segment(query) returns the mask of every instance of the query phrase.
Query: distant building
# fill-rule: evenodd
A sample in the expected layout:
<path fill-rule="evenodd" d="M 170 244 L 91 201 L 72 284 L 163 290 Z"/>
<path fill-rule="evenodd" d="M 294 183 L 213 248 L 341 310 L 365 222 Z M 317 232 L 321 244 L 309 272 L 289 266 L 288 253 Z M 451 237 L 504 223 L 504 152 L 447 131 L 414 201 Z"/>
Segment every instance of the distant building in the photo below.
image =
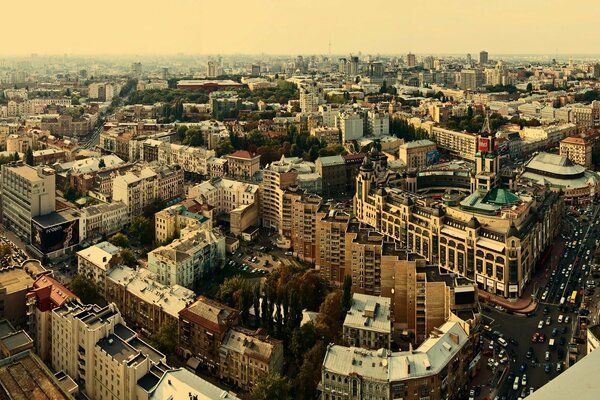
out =
<path fill-rule="evenodd" d="M 479 64 L 487 64 L 489 60 L 488 57 L 488 52 L 484 50 L 481 50 L 479 54 Z"/>
<path fill-rule="evenodd" d="M 337 125 L 339 126 L 342 136 L 342 142 L 346 142 L 358 139 L 364 136 L 364 123 L 363 119 L 359 113 L 353 112 L 343 112 L 337 119 Z"/>
<path fill-rule="evenodd" d="M 334 156 L 320 157 L 315 161 L 316 172 L 322 177 L 322 193 L 328 196 L 345 192 L 347 181 L 346 164 L 344 158 L 338 154 Z"/>
<path fill-rule="evenodd" d="M 341 144 L 340 137 L 340 129 L 333 127 L 319 127 L 315 128 L 311 128 L 310 135 L 318 139 L 319 141 L 328 145 L 337 145 Z"/>
<path fill-rule="evenodd" d="M 428 157 L 436 152 L 437 148 L 436 144 L 429 140 L 416 140 L 418 141 L 407 142 L 401 145 L 399 149 L 399 158 L 405 165 L 409 169 L 421 168 L 426 166 L 431 162 L 436 161 L 433 159 L 429 160 Z"/>
<path fill-rule="evenodd" d="M 560 155 L 565 156 L 575 163 L 588 168 L 592 166 L 592 154 L 593 144 L 584 138 L 572 136 L 570 136 L 560 141 Z"/>

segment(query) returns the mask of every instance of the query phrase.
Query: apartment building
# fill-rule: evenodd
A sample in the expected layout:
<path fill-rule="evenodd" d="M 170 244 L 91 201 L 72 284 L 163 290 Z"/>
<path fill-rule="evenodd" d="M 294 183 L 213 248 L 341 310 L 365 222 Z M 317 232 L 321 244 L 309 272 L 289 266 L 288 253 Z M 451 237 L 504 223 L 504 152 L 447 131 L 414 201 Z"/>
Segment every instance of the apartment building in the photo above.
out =
<path fill-rule="evenodd" d="M 42 166 L 34 167 L 25 164 L 20 161 L 2 165 L 0 173 L 0 190 L 2 201 L 2 217 L 4 226 L 17 234 L 29 243 L 31 240 L 31 220 L 35 217 L 46 215 L 55 211 L 55 172 L 51 168 Z"/>
<path fill-rule="evenodd" d="M 179 319 L 179 312 L 185 308 L 188 303 L 194 300 L 195 296 L 193 291 L 178 285 L 167 286 L 158 282 L 155 274 L 144 268 L 135 270 L 118 264 L 107 273 L 104 292 L 105 298 L 109 303 L 114 303 L 121 312 L 123 317 L 132 328 L 141 332 L 146 336 L 156 335 L 162 327 L 171 324 L 177 324 Z"/>
<path fill-rule="evenodd" d="M 322 191 L 324 195 L 331 195 L 345 192 L 347 175 L 346 168 L 346 163 L 343 157 L 339 155 L 333 155 L 335 156 L 319 157 L 315 162 L 316 172 L 321 176 L 322 182 Z"/>
<path fill-rule="evenodd" d="M 6 143 L 6 151 L 11 153 L 15 152 L 25 154 L 29 148 L 32 148 L 32 139 L 30 136 L 15 134 L 11 134 L 7 136 Z"/>
<path fill-rule="evenodd" d="M 177 166 L 172 167 L 161 165 L 138 168 L 130 170 L 125 173 L 114 178 L 112 186 L 112 201 L 122 201 L 127 207 L 128 215 L 129 218 L 137 215 L 141 215 L 145 207 L 149 205 L 155 199 L 169 200 L 184 195 L 183 180 L 183 171 Z"/>
<path fill-rule="evenodd" d="M 49 274 L 51 271 L 46 270 L 38 260 L 30 260 L 18 265 L 11 266 L 0 269 L 0 315 L 14 326 L 19 328 L 25 326 L 27 322 L 26 316 L 28 309 L 25 301 L 27 293 L 29 293 L 33 287 L 36 280 L 41 276 Z"/>
<path fill-rule="evenodd" d="M 260 155 L 254 154 L 244 150 L 239 150 L 225 156 L 227 161 L 228 169 L 228 176 L 236 179 L 248 181 L 253 179 L 254 175 L 260 170 Z"/>
<path fill-rule="evenodd" d="M 560 141 L 559 155 L 566 157 L 575 163 L 583 166 L 587 168 L 591 167 L 592 163 L 592 156 L 593 144 L 584 138 L 580 137 L 570 136 Z"/>
<path fill-rule="evenodd" d="M 59 282 L 49 275 L 44 275 L 36 279 L 31 289 L 26 295 L 27 319 L 27 329 L 34 343 L 36 352 L 43 362 L 49 362 L 51 354 L 52 334 L 51 316 L 52 310 L 63 305 L 69 300 L 78 298 L 73 293 Z"/>
<path fill-rule="evenodd" d="M 336 118 L 336 124 L 339 128 L 341 132 L 342 138 L 342 142 L 346 142 L 358 139 L 364 136 L 364 121 L 362 116 L 358 113 L 354 112 L 344 111 Z"/>
<path fill-rule="evenodd" d="M 106 276 L 110 270 L 121 262 L 120 252 L 120 248 L 106 241 L 105 241 L 84 249 L 77 252 L 78 268 L 78 274 L 83 275 L 94 282 L 98 286 L 100 293 L 104 293 Z"/>
<path fill-rule="evenodd" d="M 573 105 L 572 110 L 573 121 L 577 126 L 585 128 L 595 128 L 600 127 L 600 101 L 593 101 L 590 105 L 585 105 L 579 104 Z"/>
<path fill-rule="evenodd" d="M 408 169 L 415 169 L 422 168 L 434 161 L 433 155 L 436 153 L 437 147 L 435 143 L 429 140 L 416 140 L 418 141 L 407 142 L 399 146 L 399 159 L 405 164 Z"/>
<path fill-rule="evenodd" d="M 201 296 L 179 312 L 179 323 L 178 348 L 185 358 L 194 357 L 199 360 L 203 367 L 214 373 L 218 373 L 220 364 L 220 348 L 229 330 L 238 324 L 239 311 L 205 297 Z"/>
<path fill-rule="evenodd" d="M 14 100 L 9 100 L 7 104 L 7 117 L 15 117 L 19 116 L 24 117 L 31 115 L 35 115 L 44 114 L 46 107 L 52 105 L 64 107 L 71 107 L 71 98 L 34 98 L 36 99 Z"/>
<path fill-rule="evenodd" d="M 430 337 L 416 349 L 402 352 L 391 352 L 385 349 L 371 350 L 329 344 L 323 363 L 321 381 L 318 385 L 324 400 L 344 400 L 373 398 L 390 400 L 399 398 L 413 400 L 428 398 L 432 400 L 453 399 L 465 398 L 464 388 L 469 382 L 468 366 L 472 356 L 472 346 L 468 335 L 457 322 L 448 322 L 432 331 Z"/>
<path fill-rule="evenodd" d="M 158 281 L 166 285 L 178 284 L 187 288 L 193 288 L 197 280 L 214 270 L 220 268 L 225 259 L 225 237 L 219 229 L 203 229 L 196 227 L 181 229 L 181 237 L 167 245 L 159 247 L 148 253 L 148 269 L 158 276 Z"/>
<path fill-rule="evenodd" d="M 95 117 L 89 115 L 85 115 L 80 117 L 74 117 L 70 115 L 60 115 L 56 116 L 43 116 L 39 124 L 40 129 L 48 131 L 53 135 L 68 136 L 73 136 L 77 137 L 86 136 L 94 125 L 95 121 Z"/>
<path fill-rule="evenodd" d="M 453 155 L 470 160 L 475 160 L 475 155 L 477 152 L 477 135 L 449 130 L 439 127 L 432 127 L 430 136 L 440 148 L 447 150 Z"/>
<path fill-rule="evenodd" d="M 84 305 L 77 301 L 69 301 L 52 311 L 52 357 L 51 366 L 56 371 L 61 371 L 73 377 L 87 397 L 94 400 L 108 399 L 113 400 L 133 400 L 138 398 L 139 385 L 144 383 L 143 378 L 152 371 L 160 375 L 171 368 L 165 364 L 166 357 L 140 339 L 137 334 L 126 326 L 117 307 L 113 303 L 103 307 L 95 305 Z"/>
<path fill-rule="evenodd" d="M 299 84 L 299 96 L 300 108 L 302 113 L 307 113 L 316 112 L 323 101 L 323 89 L 318 86 L 317 82 L 313 81 L 311 82 Z"/>
<path fill-rule="evenodd" d="M 243 328 L 233 328 L 228 331 L 219 350 L 220 359 L 219 372 L 220 378 L 244 390 L 249 390 L 256 384 L 258 380 L 266 376 L 270 373 L 281 373 L 283 368 L 283 342 L 270 337 L 260 329 L 254 332 Z"/>
<path fill-rule="evenodd" d="M 281 234 L 282 230 L 283 200 L 285 191 L 288 187 L 293 186 L 298 184 L 299 176 L 305 176 L 315 174 L 315 167 L 314 163 L 308 162 L 296 157 L 287 158 L 282 156 L 281 160 L 272 163 L 266 166 L 263 172 L 263 180 L 260 185 L 261 220 L 264 227 L 278 230 Z"/>
<path fill-rule="evenodd" d="M 316 216 L 323 199 L 319 196 L 306 193 L 302 193 L 292 197 L 290 210 L 291 222 L 291 244 L 294 255 L 308 262 L 314 262 L 316 259 L 317 246 L 316 248 Z M 284 219 L 284 226 L 287 225 Z"/>
<path fill-rule="evenodd" d="M 346 274 L 346 242 L 345 237 L 350 219 L 350 215 L 345 212 L 326 205 L 322 205 L 317 212 L 315 220 L 316 225 L 315 230 L 316 258 L 315 265 L 321 277 L 334 286 L 341 286 Z"/>
<path fill-rule="evenodd" d="M 205 228 L 210 229 L 214 225 L 211 217 L 212 211 L 208 213 L 203 205 L 194 199 L 189 199 L 174 205 L 156 213 L 154 218 L 155 224 L 155 234 L 157 242 L 161 243 L 165 243 L 169 242 L 181 234 L 181 230 L 187 227 L 197 226 L 200 228 Z"/>
<path fill-rule="evenodd" d="M 318 139 L 321 143 L 325 143 L 328 145 L 341 145 L 340 134 L 340 130 L 334 125 L 332 126 L 328 126 L 312 128 L 310 131 L 310 135 Z"/>
<path fill-rule="evenodd" d="M 259 187 L 258 185 L 217 177 L 214 178 L 189 188 L 188 193 L 188 197 L 193 198 L 201 204 L 205 204 L 211 206 L 215 215 L 220 219 L 228 220 L 230 223 L 230 230 L 232 234 L 239 235 L 249 227 L 258 225 L 259 213 Z"/>
<path fill-rule="evenodd" d="M 208 175 L 208 159 L 215 157 L 215 151 L 207 149 L 204 147 L 197 147 L 187 146 L 166 142 L 162 142 L 158 148 L 158 162 L 164 165 L 179 165 L 185 172 L 202 175 Z"/>
<path fill-rule="evenodd" d="M 66 160 L 66 156 L 65 151 L 57 149 L 44 149 L 40 150 L 33 151 L 33 166 L 42 165 L 53 165 L 62 162 Z"/>
<path fill-rule="evenodd" d="M 380 111 L 377 109 L 373 110 L 369 110 L 367 114 L 367 120 L 368 134 L 372 136 L 380 136 L 389 135 L 389 127 L 390 119 L 389 114 L 385 111 Z"/>
<path fill-rule="evenodd" d="M 92 239 L 109 236 L 121 231 L 128 220 L 128 207 L 122 202 L 116 201 L 111 203 L 104 203 L 91 206 L 81 209 L 80 230 L 80 236 L 81 240 Z"/>
<path fill-rule="evenodd" d="M 386 297 L 380 297 L 354 293 L 352 297 L 352 304 L 350 309 L 346 314 L 343 325 L 343 339 L 345 344 L 352 347 L 357 347 L 374 350 L 381 349 L 391 350 L 392 326 L 391 299 Z"/>

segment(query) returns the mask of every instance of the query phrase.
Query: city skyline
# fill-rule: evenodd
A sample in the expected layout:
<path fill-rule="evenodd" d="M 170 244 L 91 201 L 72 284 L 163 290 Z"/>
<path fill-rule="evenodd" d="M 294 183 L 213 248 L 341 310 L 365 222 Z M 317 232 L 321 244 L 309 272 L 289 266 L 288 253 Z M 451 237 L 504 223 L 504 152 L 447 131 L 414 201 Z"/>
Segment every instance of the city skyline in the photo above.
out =
<path fill-rule="evenodd" d="M 583 12 L 574 20 L 563 20 L 559 11 L 563 2 L 534 0 L 524 4 L 515 0 L 486 2 L 464 0 L 449 6 L 436 1 L 436 6 L 417 4 L 392 4 L 378 0 L 369 3 L 370 10 L 360 11 L 364 4 L 354 1 L 330 1 L 323 4 L 310 0 L 302 4 L 286 4 L 283 8 L 271 0 L 260 0 L 245 8 L 237 0 L 227 11 L 219 4 L 188 0 L 176 0 L 168 13 L 161 12 L 161 3 L 155 0 L 119 2 L 112 0 L 105 1 L 102 8 L 90 5 L 79 6 L 76 11 L 72 0 L 62 0 L 63 7 L 42 3 L 31 9 L 22 4 L 7 5 L 4 9 L 7 15 L 27 14 L 29 30 L 17 18 L 5 20 L 5 31 L 21 33 L 4 42 L 3 55 L 48 54 L 209 54 L 328 54 L 363 53 L 400 54 L 410 52 L 417 54 L 461 54 L 485 49 L 492 54 L 576 54 L 591 55 L 596 51 L 590 39 L 594 15 L 600 14 L 600 4 L 589 1 Z M 102 29 L 89 30 L 95 20 Z M 369 29 L 372 24 L 377 24 L 377 30 Z M 44 40 L 40 40 L 40 32 L 44 32 Z"/>

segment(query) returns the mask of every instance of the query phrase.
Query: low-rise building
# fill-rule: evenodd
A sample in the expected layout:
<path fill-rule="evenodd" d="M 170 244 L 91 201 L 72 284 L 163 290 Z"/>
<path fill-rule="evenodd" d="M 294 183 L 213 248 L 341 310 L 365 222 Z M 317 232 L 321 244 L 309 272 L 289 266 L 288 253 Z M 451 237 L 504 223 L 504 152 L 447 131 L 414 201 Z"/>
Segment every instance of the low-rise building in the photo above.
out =
<path fill-rule="evenodd" d="M 155 222 L 155 231 L 156 241 L 160 243 L 166 243 L 180 236 L 182 229 L 196 225 L 207 228 L 212 228 L 213 221 L 211 217 L 212 213 L 207 213 L 205 207 L 200 203 L 193 199 L 189 199 L 167 208 L 156 213 L 154 218 Z"/>
<path fill-rule="evenodd" d="M 178 347 L 184 357 L 194 357 L 199 360 L 202 366 L 212 372 L 218 373 L 220 362 L 220 348 L 228 331 L 238 323 L 239 311 L 210 299 L 201 296 L 179 312 L 179 324 Z"/>
<path fill-rule="evenodd" d="M 166 245 L 157 248 L 148 253 L 148 269 L 158 276 L 158 281 L 166 285 L 178 284 L 187 288 L 193 288 L 197 281 L 211 271 L 221 267 L 225 259 L 225 237 L 219 229 L 204 229 L 197 227 L 185 228 L 181 231 L 181 237 Z"/>
<path fill-rule="evenodd" d="M 219 372 L 220 378 L 244 390 L 249 390 L 262 378 L 266 377 L 270 373 L 281 373 L 283 369 L 283 342 L 270 337 L 260 330 L 255 332 L 241 328 L 234 328 L 229 330 L 224 339 L 220 349 L 220 359 Z"/>
<path fill-rule="evenodd" d="M 356 293 L 352 295 L 352 304 L 350 309 L 347 313 L 343 325 L 343 337 L 344 343 L 350 346 L 376 350 L 381 348 L 390 350 L 392 334 L 391 303 L 390 298 L 373 296 Z"/>
<path fill-rule="evenodd" d="M 235 179 L 246 180 L 251 180 L 260 169 L 260 155 L 253 154 L 245 150 L 239 150 L 225 156 L 227 161 L 228 169 L 228 175 Z"/>
<path fill-rule="evenodd" d="M 77 252 L 78 266 L 78 274 L 83 275 L 94 282 L 99 288 L 101 293 L 103 293 L 107 273 L 115 266 L 121 262 L 120 252 L 120 248 L 106 241 L 104 241 Z"/>
<path fill-rule="evenodd" d="M 326 126 L 322 127 L 311 128 L 310 135 L 318 139 L 321 143 L 325 143 L 328 145 L 341 145 L 341 137 L 340 130 L 334 126 Z"/>
<path fill-rule="evenodd" d="M 101 237 L 105 237 L 116 233 L 122 230 L 128 220 L 127 213 L 127 207 L 123 202 L 117 201 L 110 203 L 104 203 L 91 206 L 81 209 L 80 232 L 81 240 L 94 239 Z"/>
<path fill-rule="evenodd" d="M 170 324 L 178 324 L 179 312 L 185 308 L 187 303 L 193 301 L 195 295 L 193 291 L 178 285 L 165 286 L 157 281 L 155 274 L 144 268 L 135 269 L 119 265 L 112 268 L 106 275 L 106 280 L 104 293 L 106 301 L 115 303 L 130 326 L 140 331 L 146 336 L 151 336 L 157 334 L 161 328 Z"/>
<path fill-rule="evenodd" d="M 566 157 L 575 163 L 588 168 L 592 165 L 592 156 L 593 144 L 584 138 L 580 137 L 570 136 L 560 141 L 559 155 Z"/>
<path fill-rule="evenodd" d="M 418 141 L 407 142 L 401 145 L 399 149 L 399 157 L 406 167 L 410 169 L 424 167 L 435 161 L 435 155 L 437 148 L 436 144 L 429 140 L 416 140 Z"/>

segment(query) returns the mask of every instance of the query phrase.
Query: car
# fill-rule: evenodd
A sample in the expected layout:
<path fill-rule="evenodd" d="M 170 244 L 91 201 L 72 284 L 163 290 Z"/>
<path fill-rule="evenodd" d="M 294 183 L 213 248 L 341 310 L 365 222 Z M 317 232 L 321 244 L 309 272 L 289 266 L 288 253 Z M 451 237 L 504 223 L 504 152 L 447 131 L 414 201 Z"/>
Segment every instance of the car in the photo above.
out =
<path fill-rule="evenodd" d="M 562 346 L 566 344 L 566 340 L 564 336 L 561 336 L 559 340 L 559 344 Z"/>
<path fill-rule="evenodd" d="M 475 389 L 475 396 L 479 396 L 481 392 L 481 388 L 480 386 L 476 386 Z"/>
<path fill-rule="evenodd" d="M 568 330 L 567 326 L 563 326 L 561 330 L 561 332 L 562 334 L 566 334 Z"/>
<path fill-rule="evenodd" d="M 287 256 L 291 256 L 294 254 L 290 251 L 286 251 L 284 254 Z"/>
<path fill-rule="evenodd" d="M 526 357 L 527 359 L 531 359 L 533 355 L 533 348 L 531 347 L 529 347 L 528 352 L 527 350 Z"/>
<path fill-rule="evenodd" d="M 525 386 L 524 385 L 521 391 L 520 397 L 518 398 L 524 399 L 527 395 L 527 387 Z"/>
<path fill-rule="evenodd" d="M 475 398 L 475 392 L 472 388 L 469 392 L 469 400 L 474 400 Z"/>
<path fill-rule="evenodd" d="M 529 395 L 533 394 L 534 390 L 533 386 L 532 388 L 531 386 L 529 389 Z"/>
<path fill-rule="evenodd" d="M 564 323 L 568 323 L 570 322 L 570 318 L 567 314 L 567 316 L 565 316 L 564 321 Z"/>
<path fill-rule="evenodd" d="M 518 390 L 519 384 L 519 377 L 517 377 L 519 376 L 515 377 L 515 379 L 513 383 L 513 390 Z"/>
<path fill-rule="evenodd" d="M 544 326 L 544 320 L 540 320 L 540 322 L 539 322 L 537 327 L 539 328 L 537 329 L 542 329 Z"/>
<path fill-rule="evenodd" d="M 560 290 L 564 290 L 565 286 L 565 284 L 563 283 L 561 283 L 560 288 Z M 562 273 L 566 275 L 566 271 L 565 271 Z"/>
<path fill-rule="evenodd" d="M 546 373 L 550 373 L 551 371 L 551 364 L 549 363 L 545 363 L 544 366 L 544 370 Z"/>
<path fill-rule="evenodd" d="M 558 323 L 562 323 L 563 321 L 564 316 L 561 314 L 558 316 Z"/>
<path fill-rule="evenodd" d="M 546 305 L 543 310 L 544 315 L 547 315 L 549 313 L 549 309 Z"/>
<path fill-rule="evenodd" d="M 553 328 L 551 335 L 554 337 L 556 337 L 558 333 L 558 328 Z"/>
<path fill-rule="evenodd" d="M 562 370 L 562 362 L 558 362 L 556 366 L 556 370 L 557 372 L 561 372 Z"/>
<path fill-rule="evenodd" d="M 563 359 L 565 355 L 564 352 L 565 351 L 561 348 L 559 348 L 557 352 L 557 353 L 559 359 Z"/>
<path fill-rule="evenodd" d="M 548 316 L 545 322 L 545 323 L 547 326 L 550 325 L 552 320 L 551 321 L 551 316 Z"/>
<path fill-rule="evenodd" d="M 488 325 L 484 325 L 483 328 L 485 331 L 490 332 L 491 332 L 491 327 Z"/>
<path fill-rule="evenodd" d="M 540 333 L 539 335 L 539 339 L 537 340 L 541 343 L 544 343 L 545 341 L 545 335 L 544 333 Z"/>
<path fill-rule="evenodd" d="M 527 365 L 528 367 L 527 363 L 523 362 L 525 363 L 521 363 L 519 367 L 519 372 L 523 373 L 524 372 L 527 370 Z"/>
<path fill-rule="evenodd" d="M 547 351 L 545 353 L 545 361 L 549 361 L 550 359 L 550 353 L 551 352 Z"/>
<path fill-rule="evenodd" d="M 523 374 L 521 381 L 521 385 L 526 386 L 527 384 L 527 378 L 526 374 Z"/>

